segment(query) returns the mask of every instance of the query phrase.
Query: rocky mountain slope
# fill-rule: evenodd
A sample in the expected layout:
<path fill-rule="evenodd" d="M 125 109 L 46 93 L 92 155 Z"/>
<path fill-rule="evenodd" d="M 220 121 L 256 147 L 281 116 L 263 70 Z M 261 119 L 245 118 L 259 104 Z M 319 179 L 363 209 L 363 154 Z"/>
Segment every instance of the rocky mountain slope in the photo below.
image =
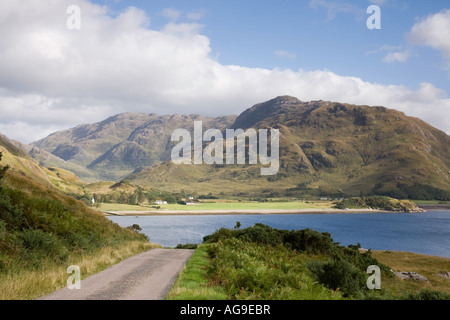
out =
<path fill-rule="evenodd" d="M 98 123 L 81 125 L 71 129 L 58 132 L 51 135 L 32 144 L 33 147 L 30 152 L 37 160 L 46 165 L 57 165 L 68 170 L 72 170 L 85 180 L 97 179 L 102 180 L 117 180 L 125 177 L 139 167 L 152 165 L 170 160 L 170 153 L 173 145 L 170 140 L 173 131 L 179 128 L 192 129 L 194 121 L 202 121 L 205 129 L 212 128 L 222 129 L 233 124 L 235 116 L 221 117 L 216 118 L 197 115 L 165 115 L 125 113 L 114 116 Z"/>

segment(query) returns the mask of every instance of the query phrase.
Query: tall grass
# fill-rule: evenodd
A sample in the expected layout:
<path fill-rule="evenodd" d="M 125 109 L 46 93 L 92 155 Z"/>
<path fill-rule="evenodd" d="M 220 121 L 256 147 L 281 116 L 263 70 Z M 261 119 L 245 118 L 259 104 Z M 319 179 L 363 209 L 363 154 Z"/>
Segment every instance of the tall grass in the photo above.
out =
<path fill-rule="evenodd" d="M 134 241 L 114 247 L 105 247 L 91 253 L 81 255 L 77 254 L 68 257 L 66 263 L 56 263 L 48 260 L 41 264 L 40 268 L 36 270 L 32 270 L 21 268 L 11 269 L 4 273 L 0 274 L 0 300 L 17 300 L 36 299 L 66 286 L 66 282 L 70 274 L 67 273 L 67 268 L 71 265 L 75 265 L 80 267 L 81 278 L 83 279 L 125 259 L 134 255 L 160 246 L 158 244 L 146 243 L 139 241 Z"/>

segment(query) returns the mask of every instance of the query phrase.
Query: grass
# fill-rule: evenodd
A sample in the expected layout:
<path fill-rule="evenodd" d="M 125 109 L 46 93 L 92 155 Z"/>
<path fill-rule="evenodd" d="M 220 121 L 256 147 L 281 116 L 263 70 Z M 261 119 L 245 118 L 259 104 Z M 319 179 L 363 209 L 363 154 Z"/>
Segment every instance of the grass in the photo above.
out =
<path fill-rule="evenodd" d="M 432 200 L 411 200 L 417 205 L 437 205 L 444 204 L 449 205 L 450 203 L 450 201 Z"/>
<path fill-rule="evenodd" d="M 33 299 L 65 286 L 68 277 L 67 268 L 71 265 L 80 265 L 82 276 L 84 277 L 99 271 L 125 258 L 159 245 L 149 243 L 147 236 L 129 228 L 123 228 L 107 219 L 104 215 L 87 207 L 84 203 L 62 193 L 48 185 L 9 169 L 6 176 L 0 182 L 0 299 Z"/>
<path fill-rule="evenodd" d="M 386 279 L 382 282 L 384 287 L 397 294 L 408 292 L 417 292 L 424 289 L 428 289 L 445 292 L 450 294 L 450 280 L 437 275 L 436 274 L 450 271 L 450 259 L 448 258 L 424 255 L 406 252 L 384 251 L 374 251 L 372 254 L 375 258 L 385 264 L 390 266 L 392 270 L 397 271 L 415 272 L 424 276 L 430 281 L 426 282 L 420 282 L 409 280 L 401 280 L 396 278 Z"/>
<path fill-rule="evenodd" d="M 204 243 L 199 246 L 174 285 L 167 298 L 171 300 L 220 300 L 224 299 L 239 300 L 251 299 L 278 300 L 305 300 L 378 299 L 387 300 L 450 299 L 450 289 L 449 280 L 435 274 L 450 270 L 450 259 L 404 252 L 377 251 L 361 254 L 351 248 L 344 248 L 331 243 L 323 236 L 313 231 L 306 232 L 302 238 L 302 232 L 295 234 L 268 228 L 261 225 L 241 230 L 231 230 L 223 229 L 206 238 Z M 382 269 L 381 290 L 367 290 L 366 285 L 366 267 L 375 263 Z M 390 273 L 389 269 L 397 271 L 413 271 L 427 277 L 429 282 L 419 282 L 411 280 L 401 280 Z M 303 250 L 302 243 L 307 245 Z"/>
<path fill-rule="evenodd" d="M 160 247 L 160 245 L 152 243 L 147 243 L 140 241 L 135 241 L 123 244 L 117 247 L 105 247 L 92 253 L 81 255 L 74 255 L 68 258 L 64 265 L 50 261 L 48 261 L 36 270 L 26 270 L 22 269 L 10 270 L 8 272 L 0 274 L 0 300 L 23 300 L 36 299 L 66 286 L 66 282 L 70 274 L 67 273 L 67 268 L 71 265 L 76 265 L 80 267 L 81 278 L 83 279 L 127 258 L 142 252 L 155 248 Z"/>
<path fill-rule="evenodd" d="M 204 202 L 199 205 L 195 205 L 189 206 L 177 204 L 158 205 L 160 209 L 151 208 L 156 205 L 141 206 L 133 205 L 110 203 L 102 203 L 98 209 L 102 211 L 128 211 L 171 210 L 188 210 L 192 211 L 201 210 L 239 210 L 254 209 L 258 210 L 279 209 L 332 209 L 332 202 L 324 201 L 307 202 L 301 201 L 277 202 L 243 202 L 222 201 L 218 202 Z"/>
<path fill-rule="evenodd" d="M 225 290 L 218 286 L 210 285 L 207 275 L 206 267 L 207 267 L 209 260 L 207 250 L 209 245 L 200 245 L 196 250 L 187 263 L 184 269 L 178 278 L 168 295 L 166 300 L 225 300 L 227 297 Z"/>

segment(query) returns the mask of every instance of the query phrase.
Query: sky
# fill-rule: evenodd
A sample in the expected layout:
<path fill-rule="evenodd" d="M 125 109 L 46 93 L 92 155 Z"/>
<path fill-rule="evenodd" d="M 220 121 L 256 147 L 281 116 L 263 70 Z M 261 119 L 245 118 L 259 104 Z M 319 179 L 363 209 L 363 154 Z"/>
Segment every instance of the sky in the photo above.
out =
<path fill-rule="evenodd" d="M 0 133 L 24 143 L 31 143 L 56 131 L 71 128 L 81 124 L 98 122 L 116 114 L 127 112 L 166 114 L 199 114 L 215 116 L 239 114 L 255 104 L 283 95 L 291 95 L 303 101 L 321 100 L 392 108 L 422 119 L 450 135 L 450 1 L 382 0 L 148 0 L 1 0 L 0 5 Z M 368 21 L 380 23 L 380 29 L 368 28 Z M 367 9 L 373 4 L 379 8 L 380 16 Z"/>

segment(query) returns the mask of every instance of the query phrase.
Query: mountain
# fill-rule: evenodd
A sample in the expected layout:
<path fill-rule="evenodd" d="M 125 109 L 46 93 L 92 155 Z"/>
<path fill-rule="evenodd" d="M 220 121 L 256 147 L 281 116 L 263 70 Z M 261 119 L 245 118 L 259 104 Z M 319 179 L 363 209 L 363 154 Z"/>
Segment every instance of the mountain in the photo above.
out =
<path fill-rule="evenodd" d="M 79 176 L 118 181 L 124 178 L 134 184 L 155 187 L 174 192 L 186 191 L 199 194 L 219 194 L 253 196 L 258 195 L 275 196 L 280 195 L 298 197 L 308 194 L 338 197 L 347 195 L 382 194 L 403 198 L 410 197 L 427 197 L 438 194 L 445 197 L 450 189 L 450 136 L 419 119 L 407 116 L 401 112 L 380 106 L 371 107 L 324 101 L 303 102 L 291 96 L 282 96 L 253 106 L 238 116 L 216 117 L 203 117 L 199 115 L 165 115 L 125 113 L 95 124 L 82 125 L 75 128 L 59 132 L 33 143 L 32 147 L 48 152 L 45 164 L 57 163 L 49 155 L 60 158 L 59 166 L 71 170 L 67 165 L 77 166 Z M 194 121 L 203 121 L 203 132 L 214 127 L 222 132 L 226 129 L 278 129 L 280 134 L 280 164 L 278 174 L 271 176 L 260 176 L 260 165 L 176 165 L 170 161 L 170 154 L 176 143 L 169 141 L 174 129 L 183 128 L 192 133 Z"/>
<path fill-rule="evenodd" d="M 395 196 L 402 198 L 413 197 L 429 198 L 431 194 L 442 194 L 447 197 L 450 186 L 450 136 L 419 119 L 407 116 L 401 112 L 383 107 L 361 106 L 323 101 L 303 102 L 293 97 L 283 96 L 251 107 L 238 116 L 231 128 L 245 130 L 249 128 L 261 129 L 268 128 L 278 129 L 280 133 L 280 169 L 276 176 L 264 177 L 260 176 L 257 166 L 177 166 L 166 164 L 143 169 L 128 177 L 133 183 L 144 184 L 148 181 L 161 187 L 179 189 L 188 186 L 202 192 L 220 193 L 253 196 L 264 193 L 270 196 L 284 195 L 301 196 L 306 193 L 333 197 L 349 195 L 372 194 L 381 194 Z"/>
<path fill-rule="evenodd" d="M 204 128 L 215 128 L 222 129 L 230 126 L 237 116 L 216 117 L 205 117 L 198 115 L 167 115 L 124 113 L 109 118 L 99 123 L 81 125 L 71 129 L 57 132 L 32 144 L 31 154 L 44 165 L 55 165 L 76 172 L 83 180 L 120 180 L 138 168 L 164 162 L 169 160 L 171 150 L 174 144 L 170 142 L 172 132 L 179 128 L 192 129 L 194 121 L 202 121 Z"/>

